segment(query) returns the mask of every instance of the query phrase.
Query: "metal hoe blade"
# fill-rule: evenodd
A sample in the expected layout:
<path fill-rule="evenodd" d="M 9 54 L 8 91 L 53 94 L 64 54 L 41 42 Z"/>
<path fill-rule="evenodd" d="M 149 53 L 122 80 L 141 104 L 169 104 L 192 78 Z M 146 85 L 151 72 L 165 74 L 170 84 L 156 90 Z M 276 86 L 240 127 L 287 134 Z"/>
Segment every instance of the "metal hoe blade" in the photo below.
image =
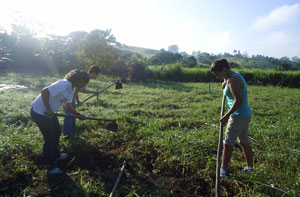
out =
<path fill-rule="evenodd" d="M 119 81 L 116 82 L 116 87 L 114 88 L 118 89 L 122 89 L 122 83 Z"/>
<path fill-rule="evenodd" d="M 119 131 L 118 130 L 118 126 L 114 120 L 113 122 L 106 125 L 105 129 L 115 132 Z"/>

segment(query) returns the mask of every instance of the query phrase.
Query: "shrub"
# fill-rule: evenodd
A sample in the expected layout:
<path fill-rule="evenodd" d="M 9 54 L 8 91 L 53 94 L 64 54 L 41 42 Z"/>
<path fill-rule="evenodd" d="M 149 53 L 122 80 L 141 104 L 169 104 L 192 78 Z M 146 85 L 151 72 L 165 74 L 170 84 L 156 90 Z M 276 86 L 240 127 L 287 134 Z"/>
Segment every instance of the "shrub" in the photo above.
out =
<path fill-rule="evenodd" d="M 211 82 L 220 81 L 212 75 L 209 68 L 186 68 L 182 67 L 180 63 L 172 64 L 161 66 L 147 66 L 147 78 L 165 80 L 185 82 Z M 300 87 L 300 72 L 296 71 L 281 71 L 267 70 L 265 71 L 257 69 L 253 70 L 250 69 L 236 70 L 244 76 L 248 84 L 255 85 L 275 85 L 288 87 L 295 88 Z"/>
<path fill-rule="evenodd" d="M 146 74 L 145 63 L 141 61 L 137 60 L 132 60 L 129 64 L 128 75 L 129 73 L 129 79 L 133 81 L 138 81 L 142 80 L 142 81 L 146 79 Z"/>

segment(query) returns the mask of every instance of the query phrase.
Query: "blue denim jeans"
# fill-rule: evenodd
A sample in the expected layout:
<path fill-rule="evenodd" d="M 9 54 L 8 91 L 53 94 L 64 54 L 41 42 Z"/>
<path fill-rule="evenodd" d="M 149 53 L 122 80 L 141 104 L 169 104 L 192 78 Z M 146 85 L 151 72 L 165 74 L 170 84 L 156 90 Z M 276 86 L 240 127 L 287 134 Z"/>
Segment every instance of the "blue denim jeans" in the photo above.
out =
<path fill-rule="evenodd" d="M 32 118 L 39 128 L 42 134 L 44 139 L 43 150 L 43 158 L 47 166 L 48 170 L 50 170 L 57 167 L 56 165 L 56 161 L 60 156 L 59 145 L 59 141 L 61 133 L 61 129 L 59 123 L 59 122 L 56 116 L 52 117 L 52 118 L 42 115 L 35 113 L 31 108 L 31 116 Z"/>
<path fill-rule="evenodd" d="M 66 118 L 64 119 L 63 128 L 63 135 L 67 135 L 66 136 L 74 134 L 75 132 L 76 119 L 74 118 Z M 66 115 L 71 115 L 75 116 L 74 115 L 73 113 L 68 111 L 64 108 Z M 71 104 L 74 109 L 75 109 L 75 100 L 74 97 Z"/>

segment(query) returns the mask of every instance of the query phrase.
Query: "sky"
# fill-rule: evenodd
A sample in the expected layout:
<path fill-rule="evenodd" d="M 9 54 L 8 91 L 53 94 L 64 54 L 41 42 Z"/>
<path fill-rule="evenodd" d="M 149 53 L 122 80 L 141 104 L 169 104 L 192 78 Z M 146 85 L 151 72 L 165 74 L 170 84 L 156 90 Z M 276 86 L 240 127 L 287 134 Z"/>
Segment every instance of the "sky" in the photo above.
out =
<path fill-rule="evenodd" d="M 250 56 L 258 54 L 275 58 L 300 56 L 300 0 L 83 0 L 10 0 L 1 2 L 0 13 L 0 28 L 11 31 L 11 24 L 24 24 L 41 35 L 49 34 L 66 35 L 73 31 L 90 31 L 96 29 L 106 30 L 111 29 L 118 42 L 126 45 L 154 49 L 167 49 L 171 45 L 177 45 L 180 52 L 186 52 L 190 54 L 194 51 L 199 51 L 217 54 L 226 52 L 231 53 L 235 50 L 246 53 Z"/>

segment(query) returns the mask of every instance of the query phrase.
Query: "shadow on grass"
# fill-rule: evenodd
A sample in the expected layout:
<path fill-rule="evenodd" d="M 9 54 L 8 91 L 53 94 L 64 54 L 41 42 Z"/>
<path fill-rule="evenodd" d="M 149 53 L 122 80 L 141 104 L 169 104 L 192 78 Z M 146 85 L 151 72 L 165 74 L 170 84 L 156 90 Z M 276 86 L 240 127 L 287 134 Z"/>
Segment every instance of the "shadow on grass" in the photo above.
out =
<path fill-rule="evenodd" d="M 14 175 L 12 175 L 8 177 L 0 182 L 0 196 L 18 196 L 27 186 L 32 184 L 33 181 L 31 176 L 23 172 L 19 172 Z"/>
<path fill-rule="evenodd" d="M 75 183 L 67 174 L 57 175 L 50 175 L 48 173 L 47 177 L 47 180 L 51 195 L 52 196 L 84 196 L 84 190 Z"/>
<path fill-rule="evenodd" d="M 184 82 L 174 82 L 168 81 L 152 80 L 148 80 L 150 81 L 140 82 L 133 83 L 136 84 L 141 85 L 145 87 L 150 88 L 157 89 L 157 88 L 170 90 L 174 90 L 180 92 L 191 92 L 196 90 L 197 88 L 200 92 L 199 88 L 195 87 L 187 86 L 184 85 Z M 209 93 L 209 89 L 207 88 L 207 89 L 201 91 L 202 94 Z M 208 87 L 208 83 L 207 82 L 207 87 Z"/>
<path fill-rule="evenodd" d="M 122 154 L 123 149 L 120 144 L 117 144 L 109 146 L 104 146 L 100 144 L 99 146 L 88 143 L 88 139 L 84 139 L 83 137 L 77 137 L 69 140 L 70 146 L 69 145 L 71 155 L 69 162 L 72 161 L 71 164 L 66 164 L 66 172 L 77 171 L 82 171 L 87 170 L 88 174 L 85 175 L 87 179 L 93 179 L 94 181 L 98 181 L 102 183 L 104 192 L 107 194 L 111 193 L 115 183 L 118 178 L 123 162 L 123 160 L 118 159 L 118 156 Z M 130 164 L 134 165 L 135 161 L 129 161 L 126 167 L 116 192 L 116 196 L 124 196 L 132 192 L 132 187 L 136 188 L 144 194 L 151 191 L 160 191 L 163 189 L 161 187 L 154 184 L 150 178 L 138 173 L 136 167 L 132 168 Z"/>
<path fill-rule="evenodd" d="M 77 137 L 72 138 L 68 140 L 69 144 L 68 148 L 70 155 L 69 159 L 65 161 L 60 164 L 62 169 L 63 169 L 67 172 L 82 172 L 86 170 L 87 173 L 81 176 L 87 179 L 93 180 L 93 182 L 102 182 L 105 193 L 110 193 L 113 187 L 115 177 L 118 176 L 119 167 L 118 163 L 120 163 L 117 158 L 117 155 L 107 152 L 103 150 L 98 146 L 87 142 L 87 140 L 82 137 L 75 136 Z M 118 148 L 117 146 L 113 148 Z"/>

